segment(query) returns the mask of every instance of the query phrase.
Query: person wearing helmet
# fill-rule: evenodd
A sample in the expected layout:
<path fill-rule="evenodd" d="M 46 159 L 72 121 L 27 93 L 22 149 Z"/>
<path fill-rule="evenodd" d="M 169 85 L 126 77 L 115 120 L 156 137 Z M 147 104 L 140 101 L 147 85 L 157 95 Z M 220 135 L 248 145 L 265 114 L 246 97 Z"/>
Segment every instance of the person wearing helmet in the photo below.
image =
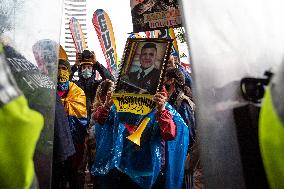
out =
<path fill-rule="evenodd" d="M 79 68 L 78 66 L 79 79 L 78 81 L 74 81 L 85 93 L 86 97 L 87 111 L 88 119 L 88 123 L 89 123 L 91 116 L 91 112 L 92 108 L 93 100 L 95 96 L 96 90 L 98 86 L 101 82 L 102 81 L 106 79 L 114 80 L 113 76 L 112 76 L 104 66 L 97 61 L 94 53 L 88 50 L 84 50 L 80 57 L 79 58 Z M 101 77 L 101 79 L 97 79 L 96 76 L 96 71 L 98 71 Z M 76 72 L 76 66 L 74 66 L 71 69 L 73 74 L 75 70 Z"/>
<path fill-rule="evenodd" d="M 68 164 L 70 169 L 68 173 L 69 175 L 69 188 L 79 189 L 84 187 L 84 172 L 81 171 L 81 162 L 83 161 L 83 157 L 85 145 L 84 146 L 85 139 L 87 132 L 87 118 L 86 101 L 86 97 L 84 91 L 73 82 L 69 81 L 70 71 L 70 65 L 68 61 L 63 59 L 59 59 L 58 66 L 58 73 L 57 94 L 61 97 L 61 101 L 64 107 L 64 109 L 67 114 L 68 119 L 72 137 L 76 152 L 70 157 L 68 157 Z"/>

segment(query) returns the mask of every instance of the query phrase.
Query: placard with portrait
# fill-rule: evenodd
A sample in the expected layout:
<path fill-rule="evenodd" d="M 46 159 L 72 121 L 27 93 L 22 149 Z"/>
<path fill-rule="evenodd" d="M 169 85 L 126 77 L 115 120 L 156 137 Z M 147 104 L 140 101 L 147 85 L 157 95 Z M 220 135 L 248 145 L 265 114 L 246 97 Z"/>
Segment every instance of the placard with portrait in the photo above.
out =
<path fill-rule="evenodd" d="M 165 67 L 170 54 L 171 49 L 172 45 L 172 39 L 165 39 L 133 38 L 129 38 L 127 41 L 121 65 L 120 72 L 116 88 L 116 92 L 120 93 L 123 92 L 127 93 L 148 94 L 154 94 L 161 89 Z"/>

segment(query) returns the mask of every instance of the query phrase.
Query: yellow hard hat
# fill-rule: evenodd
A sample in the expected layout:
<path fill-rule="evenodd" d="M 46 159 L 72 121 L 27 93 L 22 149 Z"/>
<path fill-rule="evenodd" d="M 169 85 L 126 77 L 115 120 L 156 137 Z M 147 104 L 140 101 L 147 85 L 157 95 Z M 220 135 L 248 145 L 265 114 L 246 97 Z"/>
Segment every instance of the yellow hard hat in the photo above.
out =
<path fill-rule="evenodd" d="M 68 57 L 66 53 L 66 52 L 60 44 L 59 53 L 59 59 L 61 59 L 67 61 L 68 61 Z"/>

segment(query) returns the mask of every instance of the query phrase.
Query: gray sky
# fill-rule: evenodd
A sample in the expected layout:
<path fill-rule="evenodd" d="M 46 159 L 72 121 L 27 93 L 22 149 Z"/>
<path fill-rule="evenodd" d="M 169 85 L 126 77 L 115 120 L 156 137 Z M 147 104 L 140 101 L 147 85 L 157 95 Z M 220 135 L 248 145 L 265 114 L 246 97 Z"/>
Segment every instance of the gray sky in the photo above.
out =
<path fill-rule="evenodd" d="M 115 38 L 117 54 L 119 59 L 121 59 L 127 38 L 129 35 L 126 33 L 132 32 L 132 22 L 131 17 L 130 0 L 120 0 L 122 1 L 114 0 L 87 0 L 87 18 L 88 40 L 88 46 L 90 50 L 94 50 L 98 61 L 105 65 L 106 63 L 103 53 L 100 46 L 96 32 L 93 26 L 92 21 L 93 13 L 98 9 L 103 9 L 108 15 L 112 23 Z"/>
<path fill-rule="evenodd" d="M 94 51 L 99 62 L 106 66 L 106 61 L 100 46 L 97 35 L 92 23 L 93 13 L 98 9 L 103 9 L 108 15 L 112 23 L 115 38 L 117 54 L 119 60 L 122 58 L 123 52 L 127 38 L 130 34 L 126 34 L 133 31 L 131 12 L 130 4 L 130 0 L 120 0 L 122 1 L 114 0 L 87 0 L 87 19 L 88 45 L 89 49 Z M 178 40 L 178 43 L 180 54 L 184 53 L 188 57 L 182 58 L 182 62 L 189 63 L 187 44 L 180 44 Z M 143 36 L 143 34 L 139 33 Z"/>

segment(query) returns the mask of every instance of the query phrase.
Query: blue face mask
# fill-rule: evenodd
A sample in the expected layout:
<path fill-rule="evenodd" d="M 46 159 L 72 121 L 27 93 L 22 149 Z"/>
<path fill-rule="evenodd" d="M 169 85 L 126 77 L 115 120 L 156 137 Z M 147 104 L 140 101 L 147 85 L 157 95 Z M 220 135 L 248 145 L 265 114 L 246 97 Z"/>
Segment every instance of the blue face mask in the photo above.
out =
<path fill-rule="evenodd" d="M 81 71 L 81 74 L 83 78 L 87 79 L 91 77 L 92 75 L 92 69 L 85 69 Z"/>

